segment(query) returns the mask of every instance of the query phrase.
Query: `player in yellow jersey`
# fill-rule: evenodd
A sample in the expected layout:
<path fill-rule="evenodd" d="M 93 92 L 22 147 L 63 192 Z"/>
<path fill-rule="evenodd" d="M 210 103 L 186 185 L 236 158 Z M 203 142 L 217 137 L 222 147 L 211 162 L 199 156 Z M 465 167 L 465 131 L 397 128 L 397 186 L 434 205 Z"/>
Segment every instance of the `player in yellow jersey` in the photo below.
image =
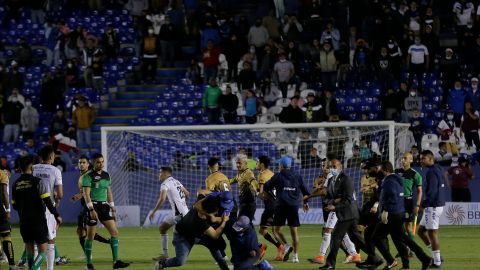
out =
<path fill-rule="evenodd" d="M 228 177 L 221 172 L 219 170 L 219 159 L 215 157 L 213 157 L 208 160 L 208 165 L 210 173 L 210 175 L 205 179 L 206 190 L 213 192 L 214 191 L 231 191 L 231 188 Z"/>
<path fill-rule="evenodd" d="M 230 180 L 230 184 L 238 183 L 239 187 L 239 216 L 243 215 L 249 217 L 250 221 L 254 219 L 256 208 L 256 195 L 258 188 L 258 184 L 255 178 L 253 171 L 248 168 L 247 163 L 247 156 L 243 155 L 237 157 L 237 164 L 238 173 L 234 178 Z"/>

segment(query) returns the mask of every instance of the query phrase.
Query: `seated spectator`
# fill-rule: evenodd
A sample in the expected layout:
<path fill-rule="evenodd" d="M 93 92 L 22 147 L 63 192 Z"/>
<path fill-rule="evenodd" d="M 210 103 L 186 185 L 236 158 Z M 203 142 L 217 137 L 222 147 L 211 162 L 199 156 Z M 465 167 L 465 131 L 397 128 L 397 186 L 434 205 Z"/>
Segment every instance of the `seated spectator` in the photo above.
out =
<path fill-rule="evenodd" d="M 337 103 L 332 91 L 329 89 L 324 90 L 324 91 L 320 101 L 321 106 L 322 114 L 324 118 L 323 120 L 326 121 L 330 121 L 330 117 L 334 115 L 339 115 L 339 111 L 337 105 Z"/>
<path fill-rule="evenodd" d="M 37 109 L 32 106 L 32 102 L 29 97 L 25 101 L 25 106 L 21 111 L 21 125 L 22 129 L 23 137 L 24 140 L 31 139 L 33 139 L 39 123 L 39 115 Z"/>
<path fill-rule="evenodd" d="M 127 158 L 124 163 L 122 168 L 123 168 L 124 171 L 132 172 L 141 171 L 148 171 L 149 169 L 147 168 L 136 159 L 136 156 L 134 152 L 132 151 L 128 151 L 127 156 Z"/>
<path fill-rule="evenodd" d="M 263 96 L 263 104 L 268 108 L 275 105 L 275 103 L 278 99 L 282 98 L 282 94 L 275 84 L 272 84 L 269 78 L 266 78 L 263 82 L 261 88 L 261 89 Z"/>
<path fill-rule="evenodd" d="M 410 88 L 410 96 L 405 99 L 404 104 L 405 110 L 407 114 L 407 119 L 406 117 L 405 122 L 409 122 L 409 120 L 407 120 L 412 118 L 415 111 L 417 111 L 421 112 L 423 107 L 422 104 L 422 98 L 417 95 L 417 89 L 413 88 Z"/>
<path fill-rule="evenodd" d="M 4 125 L 3 136 L 3 143 L 13 142 L 17 142 L 20 134 L 21 112 L 24 107 L 20 101 L 19 101 L 18 97 L 14 96 L 14 97 L 9 98 L 7 102 L 3 106 L 4 111 L 2 117 L 2 124 Z"/>
<path fill-rule="evenodd" d="M 247 91 L 246 89 L 245 109 L 245 117 L 246 123 L 251 124 L 252 124 L 256 123 L 257 119 L 257 113 L 259 105 L 257 101 L 258 101 L 255 93 L 252 89 L 248 89 Z"/>
<path fill-rule="evenodd" d="M 302 168 L 321 168 L 322 159 L 318 156 L 318 150 L 314 147 L 312 147 L 309 152 L 309 153 L 305 158 L 301 160 L 302 164 Z"/>
<path fill-rule="evenodd" d="M 253 71 L 257 71 L 258 64 L 259 60 L 257 56 L 257 50 L 254 44 L 251 44 L 250 43 L 248 52 L 243 55 L 242 58 L 242 63 L 247 62 L 248 62 L 251 64 L 251 68 Z M 239 68 L 243 68 L 243 65 L 239 67 Z"/>
<path fill-rule="evenodd" d="M 461 129 L 461 135 L 464 134 L 465 138 L 468 148 L 472 147 L 474 143 L 478 152 L 480 149 L 480 140 L 478 130 L 480 128 L 479 119 L 479 112 L 474 110 L 471 102 L 467 101 L 464 105 L 464 112 L 461 118 L 460 131 Z"/>
<path fill-rule="evenodd" d="M 290 104 L 286 107 L 283 108 L 280 114 L 279 118 L 280 122 L 285 123 L 302 123 L 303 121 L 303 111 L 300 109 L 298 105 L 298 101 L 299 97 L 298 96 L 294 96 L 291 100 Z"/>
<path fill-rule="evenodd" d="M 418 168 L 421 167 L 421 158 L 419 149 L 417 145 L 413 145 L 410 151 L 413 157 L 413 161 L 411 166 L 414 167 Z"/>
<path fill-rule="evenodd" d="M 440 137 L 439 137 L 442 142 L 446 142 L 448 151 L 450 153 L 459 155 L 458 154 L 457 144 L 459 140 L 459 139 L 457 135 L 454 131 L 455 127 L 455 124 L 453 120 L 454 119 L 454 115 L 452 110 L 449 110 L 449 111 L 445 113 L 445 117 L 439 123 L 437 127 L 437 133 L 438 133 Z"/>
<path fill-rule="evenodd" d="M 200 84 L 201 82 L 201 69 L 196 59 L 192 58 L 194 59 L 191 59 L 189 67 L 188 66 L 187 71 L 185 77 L 187 79 L 188 83 L 195 84 Z"/>
<path fill-rule="evenodd" d="M 55 151 L 55 156 L 54 161 L 52 165 L 58 169 L 62 172 L 66 172 L 68 170 L 67 168 L 67 164 L 63 159 L 62 161 L 60 153 L 59 151 Z M 70 159 L 69 162 L 71 163 Z"/>
<path fill-rule="evenodd" d="M 425 128 L 424 129 L 424 124 L 421 118 L 420 117 L 420 112 L 419 110 L 415 110 L 414 109 L 412 118 L 410 120 L 410 126 L 409 128 L 412 132 L 416 142 L 416 145 L 419 146 L 421 145 L 422 136 L 423 136 Z"/>
<path fill-rule="evenodd" d="M 452 154 L 447 151 L 447 145 L 445 142 L 441 142 L 438 144 L 439 150 L 438 152 L 434 153 L 435 162 L 442 166 L 450 166 L 452 163 Z"/>
<path fill-rule="evenodd" d="M 322 113 L 321 109 L 322 107 L 319 102 L 316 98 L 314 93 L 310 92 L 307 96 L 307 102 L 303 105 L 302 110 L 303 111 L 305 116 L 304 117 L 306 123 L 318 122 L 322 121 L 323 116 L 320 114 Z"/>
<path fill-rule="evenodd" d="M 353 155 L 352 157 L 347 160 L 347 164 L 346 168 L 356 168 L 361 166 L 363 160 L 360 155 L 360 148 L 358 145 L 354 145 L 352 149 Z"/>
<path fill-rule="evenodd" d="M 468 161 L 465 157 L 460 157 L 458 161 L 458 166 L 453 166 L 444 174 L 450 179 L 449 184 L 451 188 L 451 192 L 452 202 L 471 202 L 471 195 L 469 187 L 469 182 L 475 178 L 471 168 Z"/>
<path fill-rule="evenodd" d="M 462 88 L 462 84 L 460 80 L 458 78 L 455 82 L 454 87 L 455 88 L 451 89 L 448 95 L 448 100 L 447 100 L 449 107 L 453 110 L 454 114 L 454 118 L 455 124 L 456 126 L 460 126 L 461 119 L 463 114 L 464 114 L 464 105 L 466 97 L 466 91 Z"/>
<path fill-rule="evenodd" d="M 35 144 L 35 142 L 33 138 L 29 138 L 31 139 L 27 139 L 25 143 L 25 147 L 24 149 L 27 153 L 29 155 L 33 156 L 37 155 L 37 148 Z"/>
<path fill-rule="evenodd" d="M 0 170 L 5 170 L 10 173 L 12 172 L 12 170 L 9 165 L 8 162 L 8 160 L 6 156 L 0 156 Z"/>
<path fill-rule="evenodd" d="M 244 60 L 243 64 L 243 68 L 240 72 L 237 79 L 238 85 L 240 90 L 244 90 L 253 89 L 255 88 L 256 78 L 256 74 L 254 70 L 252 70 L 251 63 Z"/>
<path fill-rule="evenodd" d="M 279 59 L 279 60 L 274 66 L 274 75 L 278 86 L 282 93 L 282 97 L 286 99 L 288 91 L 288 86 L 292 79 L 295 73 L 294 65 L 289 61 L 286 59 L 286 55 L 284 54 L 280 54 Z"/>
<path fill-rule="evenodd" d="M 235 124 L 237 121 L 237 108 L 238 110 L 239 101 L 237 95 L 233 94 L 232 91 L 230 84 L 226 86 L 225 94 L 221 95 L 219 99 L 219 104 L 222 111 L 223 116 L 225 124 Z"/>

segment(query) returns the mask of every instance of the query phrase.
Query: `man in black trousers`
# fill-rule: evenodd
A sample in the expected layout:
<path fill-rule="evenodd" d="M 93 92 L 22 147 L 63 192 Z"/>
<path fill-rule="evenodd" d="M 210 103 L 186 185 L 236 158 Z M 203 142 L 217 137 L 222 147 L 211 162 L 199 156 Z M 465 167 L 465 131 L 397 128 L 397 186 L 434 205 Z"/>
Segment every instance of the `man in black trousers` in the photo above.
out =
<path fill-rule="evenodd" d="M 342 172 L 343 167 L 341 163 L 338 159 L 333 159 L 328 162 L 328 167 L 333 178 L 332 180 L 333 188 L 333 199 L 328 202 L 325 208 L 326 211 L 335 211 L 338 221 L 333 232 L 330 248 L 330 252 L 327 257 L 326 264 L 318 269 L 335 269 L 337 253 L 341 242 L 346 232 L 356 247 L 364 251 L 368 256 L 372 258 L 375 265 L 379 265 L 383 263 L 381 259 L 375 254 L 371 247 L 366 245 L 363 238 L 357 231 L 357 227 L 359 216 L 358 208 L 354 193 L 354 180 Z"/>

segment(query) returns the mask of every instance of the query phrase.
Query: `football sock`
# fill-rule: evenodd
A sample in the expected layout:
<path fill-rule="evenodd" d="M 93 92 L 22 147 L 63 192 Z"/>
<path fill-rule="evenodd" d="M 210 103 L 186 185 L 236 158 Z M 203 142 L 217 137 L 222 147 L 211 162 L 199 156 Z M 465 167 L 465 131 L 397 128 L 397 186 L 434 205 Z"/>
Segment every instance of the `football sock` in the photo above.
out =
<path fill-rule="evenodd" d="M 441 265 L 441 259 L 440 250 L 434 250 L 436 251 L 432 251 L 433 255 L 434 264 L 438 266 Z"/>
<path fill-rule="evenodd" d="M 113 262 L 116 262 L 118 259 L 119 241 L 117 237 L 111 237 L 110 244 L 112 252 L 112 258 Z"/>
<path fill-rule="evenodd" d="M 38 254 L 35 259 L 31 268 L 31 270 L 39 270 L 44 261 L 46 257 L 45 253 L 41 251 L 39 251 Z"/>
<path fill-rule="evenodd" d="M 265 239 L 276 246 L 275 247 L 279 248 L 281 244 L 273 238 L 273 236 L 269 233 L 271 232 L 266 232 L 264 236 Z"/>
<path fill-rule="evenodd" d="M 13 246 L 12 244 L 11 237 L 9 236 L 7 237 L 3 237 L 2 245 L 3 249 L 4 252 L 7 257 L 9 265 L 15 265 L 14 254 Z"/>
<path fill-rule="evenodd" d="M 79 239 L 80 244 L 82 248 L 82 249 L 84 252 L 85 254 L 85 245 L 86 237 L 84 236 L 80 236 Z"/>
<path fill-rule="evenodd" d="M 415 240 L 415 238 L 413 234 L 410 230 L 407 230 L 408 236 L 411 240 Z"/>
<path fill-rule="evenodd" d="M 34 258 L 33 254 L 26 254 L 25 257 L 27 261 L 29 269 L 32 269 L 33 267 L 34 262 Z"/>
<path fill-rule="evenodd" d="M 110 240 L 105 238 L 100 235 L 96 233 L 94 237 L 94 241 L 95 240 L 102 243 L 109 244 L 110 244 Z"/>
<path fill-rule="evenodd" d="M 330 245 L 331 238 L 331 234 L 329 233 L 324 233 L 323 238 L 322 244 L 321 244 L 319 253 L 320 253 L 321 256 L 325 256 L 326 253 L 328 248 Z"/>
<path fill-rule="evenodd" d="M 21 258 L 22 262 L 24 259 L 26 262 L 27 258 L 27 253 L 25 247 L 22 253 Z"/>
<path fill-rule="evenodd" d="M 345 234 L 343 241 L 349 255 L 353 256 L 357 254 L 354 243 L 351 241 L 348 235 L 349 234 Z"/>
<path fill-rule="evenodd" d="M 54 255 L 55 253 L 55 259 L 59 258 L 60 257 L 57 246 L 55 245 L 54 249 L 55 251 Z"/>
<path fill-rule="evenodd" d="M 47 252 L 46 256 L 47 262 L 47 270 L 53 270 L 55 262 L 55 244 L 48 244 L 47 247 Z"/>
<path fill-rule="evenodd" d="M 168 235 L 166 234 L 161 234 L 160 236 L 161 240 L 161 244 L 163 252 L 163 255 L 167 257 L 168 257 Z"/>
<path fill-rule="evenodd" d="M 85 252 L 86 260 L 87 264 L 92 264 L 92 250 L 93 240 L 86 239 L 85 242 Z"/>
<path fill-rule="evenodd" d="M 430 245 L 428 245 L 427 248 L 432 254 L 433 256 L 433 253 L 432 246 Z"/>

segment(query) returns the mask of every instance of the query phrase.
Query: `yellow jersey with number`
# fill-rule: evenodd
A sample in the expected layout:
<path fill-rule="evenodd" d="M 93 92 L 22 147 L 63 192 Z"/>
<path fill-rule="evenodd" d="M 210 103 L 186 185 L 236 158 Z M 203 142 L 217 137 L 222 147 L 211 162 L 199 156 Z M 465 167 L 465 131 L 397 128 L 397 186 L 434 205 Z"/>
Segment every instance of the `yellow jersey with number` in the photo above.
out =
<path fill-rule="evenodd" d="M 228 177 L 222 173 L 218 171 L 212 173 L 207 177 L 205 181 L 206 185 L 206 189 L 209 191 L 231 191 L 231 186 L 230 186 Z"/>

